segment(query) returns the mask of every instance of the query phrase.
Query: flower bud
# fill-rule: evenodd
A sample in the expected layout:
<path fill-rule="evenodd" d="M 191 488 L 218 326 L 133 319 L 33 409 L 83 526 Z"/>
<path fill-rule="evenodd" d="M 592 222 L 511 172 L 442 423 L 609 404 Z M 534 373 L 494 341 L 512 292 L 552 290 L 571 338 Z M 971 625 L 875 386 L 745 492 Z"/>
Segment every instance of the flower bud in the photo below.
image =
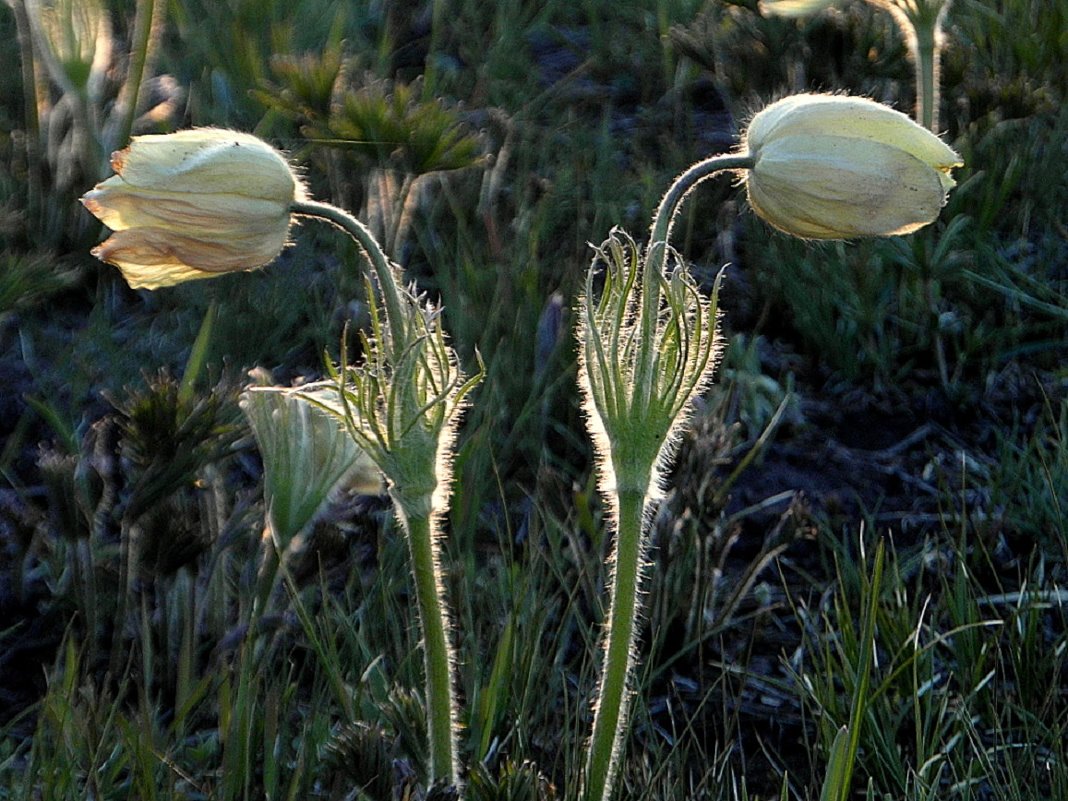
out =
<path fill-rule="evenodd" d="M 283 156 L 258 138 L 239 132 L 206 128 L 168 134 L 135 137 L 129 147 L 112 154 L 112 166 L 116 173 L 82 197 L 83 205 L 115 233 L 93 251 L 97 257 L 119 267 L 131 287 L 153 289 L 228 272 L 250 270 L 274 260 L 287 243 L 293 202 L 304 198 L 303 186 Z"/>
<path fill-rule="evenodd" d="M 949 171 L 962 164 L 961 157 L 935 135 L 894 109 L 864 98 L 829 95 L 800 94 L 774 103 L 753 117 L 743 143 L 755 162 L 745 177 L 749 203 L 756 213 L 776 228 L 801 238 L 837 239 L 910 233 L 934 221 L 955 183 Z"/>
<path fill-rule="evenodd" d="M 298 391 L 281 387 L 256 385 L 242 395 L 240 404 L 259 446 L 264 468 L 264 495 L 268 508 L 268 519 L 280 543 L 288 544 L 317 516 L 332 495 L 342 490 L 376 495 L 384 490 L 381 473 L 369 457 L 339 425 L 338 420 L 324 409 L 338 405 L 336 389 L 328 386 L 308 391 L 304 396 Z"/>

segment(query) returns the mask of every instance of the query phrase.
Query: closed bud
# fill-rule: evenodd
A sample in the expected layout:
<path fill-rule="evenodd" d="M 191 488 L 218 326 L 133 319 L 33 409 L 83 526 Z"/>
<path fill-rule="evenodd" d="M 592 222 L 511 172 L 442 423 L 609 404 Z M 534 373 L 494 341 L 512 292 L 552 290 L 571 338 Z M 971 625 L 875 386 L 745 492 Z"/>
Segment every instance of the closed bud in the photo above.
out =
<path fill-rule="evenodd" d="M 268 519 L 280 543 L 286 545 L 313 521 L 332 495 L 342 490 L 378 495 L 383 489 L 381 473 L 371 459 L 345 432 L 334 417 L 323 409 L 337 404 L 337 393 L 327 386 L 310 392 L 305 396 L 286 388 L 258 385 L 243 393 L 241 405 L 259 446 L 264 468 L 264 494 L 268 509 Z"/>
<path fill-rule="evenodd" d="M 172 134 L 135 137 L 130 147 L 111 155 L 115 174 L 82 197 L 83 205 L 115 233 L 92 252 L 99 258 L 118 267 L 132 288 L 155 289 L 201 278 L 263 266 L 277 257 L 287 242 L 293 202 L 304 198 L 303 186 L 282 154 L 252 135 L 219 129 L 193 129 Z"/>
<path fill-rule="evenodd" d="M 754 163 L 745 176 L 749 203 L 756 213 L 776 228 L 796 236 L 817 239 L 841 239 L 910 233 L 934 221 L 945 203 L 948 192 L 955 184 L 950 171 L 963 163 L 959 155 L 936 136 L 901 113 L 871 100 L 846 96 L 801 94 L 776 102 L 754 116 L 743 143 Z"/>

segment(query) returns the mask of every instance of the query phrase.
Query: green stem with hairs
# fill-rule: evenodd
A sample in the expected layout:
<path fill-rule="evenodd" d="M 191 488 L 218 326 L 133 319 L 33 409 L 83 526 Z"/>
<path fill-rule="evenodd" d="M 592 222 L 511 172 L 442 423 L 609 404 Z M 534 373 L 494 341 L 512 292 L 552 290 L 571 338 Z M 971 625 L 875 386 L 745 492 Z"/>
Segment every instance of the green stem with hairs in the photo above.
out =
<path fill-rule="evenodd" d="M 400 521 L 407 535 L 421 628 L 424 656 L 428 735 L 430 751 L 430 782 L 442 780 L 454 785 L 459 783 L 456 734 L 460 722 L 454 694 L 453 672 L 454 658 L 449 636 L 448 615 L 443 601 L 444 593 L 439 542 L 440 534 L 435 524 L 436 514 L 422 511 L 431 509 L 430 499 L 413 504 L 395 494 L 393 500 Z"/>
<path fill-rule="evenodd" d="M 645 533 L 645 512 L 648 496 L 647 487 L 619 490 L 613 562 L 615 566 L 611 589 L 611 597 L 606 629 L 603 666 L 586 766 L 585 797 L 588 801 L 601 801 L 610 795 L 621 760 L 633 689 L 630 685 L 634 666 L 640 596 L 641 567 L 648 545 Z"/>
<path fill-rule="evenodd" d="M 755 160 L 749 153 L 714 156 L 691 166 L 674 181 L 662 199 L 654 216 L 642 269 L 639 303 L 639 324 L 643 345 L 635 366 L 632 385 L 620 388 L 627 397 L 622 406 L 602 413 L 620 417 L 615 424 L 617 440 L 612 446 L 610 478 L 615 485 L 606 490 L 614 507 L 615 541 L 609 590 L 610 603 L 604 639 L 603 662 L 585 771 L 583 794 L 586 801 L 609 801 L 618 772 L 629 718 L 641 595 L 641 574 L 649 546 L 648 525 L 657 465 L 662 456 L 668 434 L 677 421 L 663 419 L 676 405 L 677 398 L 657 397 L 656 348 L 671 230 L 680 205 L 697 184 L 721 172 L 753 168 Z M 659 444 L 646 441 L 651 424 L 665 433 Z M 685 403 L 678 405 L 679 413 L 684 415 Z"/>
<path fill-rule="evenodd" d="M 367 226 L 350 213 L 332 205 L 310 200 L 300 200 L 293 203 L 290 208 L 295 215 L 316 218 L 329 222 L 351 236 L 366 252 L 385 304 L 387 323 L 395 345 L 402 347 L 405 340 L 405 318 L 402 311 L 397 278 L 394 267 Z"/>
<path fill-rule="evenodd" d="M 390 493 L 399 522 L 407 535 L 424 651 L 428 735 L 430 754 L 430 781 L 459 785 L 458 735 L 459 715 L 454 693 L 454 658 L 449 636 L 450 624 L 444 599 L 439 522 L 445 509 L 436 488 L 448 479 L 437 469 L 429 467 L 433 482 L 428 485 L 412 481 L 412 475 L 425 477 L 427 470 L 401 470 L 399 476 L 385 470 L 391 484 Z M 334 206 L 302 199 L 290 206 L 294 214 L 330 222 L 351 236 L 365 250 L 384 305 L 388 338 L 381 346 L 390 348 L 385 353 L 394 366 L 403 359 L 410 346 L 409 323 L 399 285 L 399 270 L 389 260 L 370 230 L 354 216 Z M 420 414 L 420 403 L 411 387 L 402 387 L 404 418 Z M 415 447 L 423 457 L 433 445 L 416 440 L 416 444 L 400 445 L 401 449 Z M 391 447 L 396 445 L 393 437 L 409 441 L 401 432 L 390 432 Z"/>
<path fill-rule="evenodd" d="M 652 342 L 661 303 L 660 283 L 667 264 L 669 241 L 675 218 L 686 196 L 701 182 L 721 172 L 751 169 L 756 160 L 748 153 L 715 155 L 694 164 L 677 177 L 662 198 L 653 219 L 643 267 L 641 305 L 642 336 L 646 342 Z M 635 375 L 635 383 L 644 386 L 652 386 L 656 378 L 651 375 L 652 355 L 651 348 L 646 348 Z"/>
<path fill-rule="evenodd" d="M 915 51 L 914 56 L 916 76 L 916 91 L 917 97 L 916 118 L 918 122 L 933 133 L 938 133 L 938 118 L 939 92 L 938 79 L 940 55 L 938 21 L 933 19 L 931 22 L 924 21 L 915 25 Z"/>

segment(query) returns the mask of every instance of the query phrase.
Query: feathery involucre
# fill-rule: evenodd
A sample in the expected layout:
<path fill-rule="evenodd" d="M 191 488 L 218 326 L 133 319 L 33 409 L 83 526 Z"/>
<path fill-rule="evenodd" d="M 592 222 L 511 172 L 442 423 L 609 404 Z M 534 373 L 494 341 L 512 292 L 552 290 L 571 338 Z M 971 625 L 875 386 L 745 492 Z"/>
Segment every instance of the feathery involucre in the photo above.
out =
<path fill-rule="evenodd" d="M 671 456 L 677 432 L 688 418 L 693 400 L 710 382 L 720 348 L 717 326 L 718 279 L 710 298 L 705 298 L 675 252 L 668 248 L 668 259 L 647 259 L 645 269 L 659 263 L 673 263 L 668 274 L 656 276 L 660 298 L 646 298 L 642 262 L 636 243 L 625 233 L 616 229 L 597 251 L 579 307 L 580 381 L 588 425 L 600 463 L 602 491 L 609 498 L 620 484 L 632 484 L 645 471 L 651 492 L 657 489 L 657 472 Z M 600 273 L 605 278 L 600 300 L 595 301 L 594 278 Z M 665 248 L 664 243 L 653 243 L 652 248 Z"/>

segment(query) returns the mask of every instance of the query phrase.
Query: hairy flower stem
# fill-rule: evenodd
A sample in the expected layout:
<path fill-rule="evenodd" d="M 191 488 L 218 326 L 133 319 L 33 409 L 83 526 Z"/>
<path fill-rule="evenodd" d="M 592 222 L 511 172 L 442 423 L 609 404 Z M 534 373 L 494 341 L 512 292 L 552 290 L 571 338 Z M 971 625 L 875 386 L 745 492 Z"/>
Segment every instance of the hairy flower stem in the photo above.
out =
<path fill-rule="evenodd" d="M 430 774 L 432 781 L 443 779 L 455 785 L 459 780 L 455 734 L 458 730 L 458 715 L 452 678 L 453 652 L 448 634 L 448 617 L 444 602 L 444 589 L 440 579 L 442 573 L 439 537 L 434 514 L 410 514 L 402 511 L 402 500 L 394 495 L 398 515 L 407 535 L 422 632 L 426 681 L 427 720 L 430 750 Z"/>
<path fill-rule="evenodd" d="M 694 164 L 677 177 L 662 198 L 653 219 L 646 251 L 642 280 L 641 308 L 642 336 L 646 342 L 652 342 L 661 302 L 660 282 L 663 277 L 667 263 L 668 245 L 675 218 L 686 196 L 701 182 L 723 171 L 751 169 L 754 165 L 754 158 L 747 153 L 712 156 Z M 656 379 L 651 375 L 652 349 L 648 348 L 635 376 L 636 384 L 650 386 Z"/>
<path fill-rule="evenodd" d="M 365 251 L 371 264 L 374 276 L 385 304 L 387 321 L 394 346 L 404 348 L 405 317 L 401 309 L 401 303 L 394 269 L 381 247 L 367 226 L 347 211 L 329 204 L 308 200 L 293 202 L 291 209 L 295 215 L 315 218 L 332 223 L 353 238 Z"/>
<path fill-rule="evenodd" d="M 908 54 L 914 65 L 915 75 L 916 106 L 914 115 L 915 121 L 935 134 L 939 134 L 940 76 L 941 51 L 944 41 L 943 24 L 952 0 L 867 0 L 873 5 L 889 12 L 895 21 L 908 49 Z"/>
<path fill-rule="evenodd" d="M 610 605 L 604 638 L 603 660 L 582 793 L 587 801 L 606 801 L 611 797 L 628 724 L 640 606 L 642 569 L 649 546 L 648 527 L 660 470 L 696 393 L 701 388 L 714 362 L 714 314 L 699 323 L 692 318 L 675 322 L 689 329 L 687 343 L 707 342 L 706 358 L 694 360 L 691 374 L 686 374 L 674 390 L 665 389 L 658 373 L 663 368 L 664 327 L 664 294 L 671 228 L 682 201 L 698 183 L 720 172 L 752 168 L 755 160 L 747 153 L 715 156 L 693 165 L 674 181 L 657 208 L 646 249 L 640 286 L 636 286 L 641 349 L 634 359 L 632 378 L 601 376 L 585 383 L 595 410 L 590 413 L 604 423 L 608 453 L 601 453 L 610 469 L 602 469 L 601 486 L 614 513 L 615 541 L 609 590 Z M 603 405 L 593 387 L 609 386 L 614 402 Z M 595 360 L 585 359 L 584 370 L 600 370 Z M 591 334 L 594 339 L 607 335 L 597 330 Z M 705 325 L 708 331 L 695 331 Z"/>
<path fill-rule="evenodd" d="M 428 735 L 430 755 L 430 781 L 458 785 L 460 769 L 456 736 L 459 726 L 459 713 L 454 694 L 454 657 L 449 637 L 450 625 L 445 602 L 440 546 L 440 522 L 445 510 L 447 493 L 442 491 L 449 481 L 448 458 L 433 455 L 449 445 L 452 434 L 426 430 L 416 423 L 429 413 L 444 414 L 444 396 L 425 408 L 414 387 L 398 379 L 402 385 L 383 389 L 389 396 L 374 399 L 388 406 L 399 405 L 399 416 L 413 425 L 405 431 L 390 430 L 388 437 L 381 433 L 377 443 L 392 450 L 398 466 L 393 472 L 382 467 L 390 482 L 389 492 L 399 521 L 407 534 L 424 650 Z M 386 314 L 385 333 L 375 347 L 383 347 L 387 362 L 395 369 L 410 356 L 414 338 L 421 335 L 405 312 L 410 308 L 403 303 L 396 270 L 368 228 L 350 213 L 330 205 L 311 201 L 298 201 L 291 206 L 294 214 L 326 220 L 350 235 L 366 251 Z M 457 404 L 473 383 L 455 388 L 450 403 Z M 429 455 L 431 464 L 423 463 Z M 370 416 L 368 408 L 361 411 Z"/>
<path fill-rule="evenodd" d="M 916 120 L 933 133 L 938 133 L 938 109 L 940 100 L 939 83 L 940 43 L 940 23 L 934 20 L 933 24 L 920 24 L 915 27 L 914 57 L 916 76 L 916 89 L 917 97 Z"/>
<path fill-rule="evenodd" d="M 676 178 L 662 198 L 653 219 L 650 235 L 650 248 L 654 243 L 665 242 L 669 239 L 674 220 L 684 199 L 698 184 L 722 171 L 751 169 L 754 165 L 754 158 L 748 153 L 738 153 L 712 156 L 692 165 Z"/>
<path fill-rule="evenodd" d="M 619 490 L 615 549 L 613 557 L 615 568 L 605 637 L 604 662 L 587 762 L 586 798 L 595 801 L 608 798 L 615 780 L 632 697 L 631 678 L 636 660 L 635 649 L 640 597 L 641 566 L 644 562 L 648 544 L 644 531 L 647 490 Z"/>

